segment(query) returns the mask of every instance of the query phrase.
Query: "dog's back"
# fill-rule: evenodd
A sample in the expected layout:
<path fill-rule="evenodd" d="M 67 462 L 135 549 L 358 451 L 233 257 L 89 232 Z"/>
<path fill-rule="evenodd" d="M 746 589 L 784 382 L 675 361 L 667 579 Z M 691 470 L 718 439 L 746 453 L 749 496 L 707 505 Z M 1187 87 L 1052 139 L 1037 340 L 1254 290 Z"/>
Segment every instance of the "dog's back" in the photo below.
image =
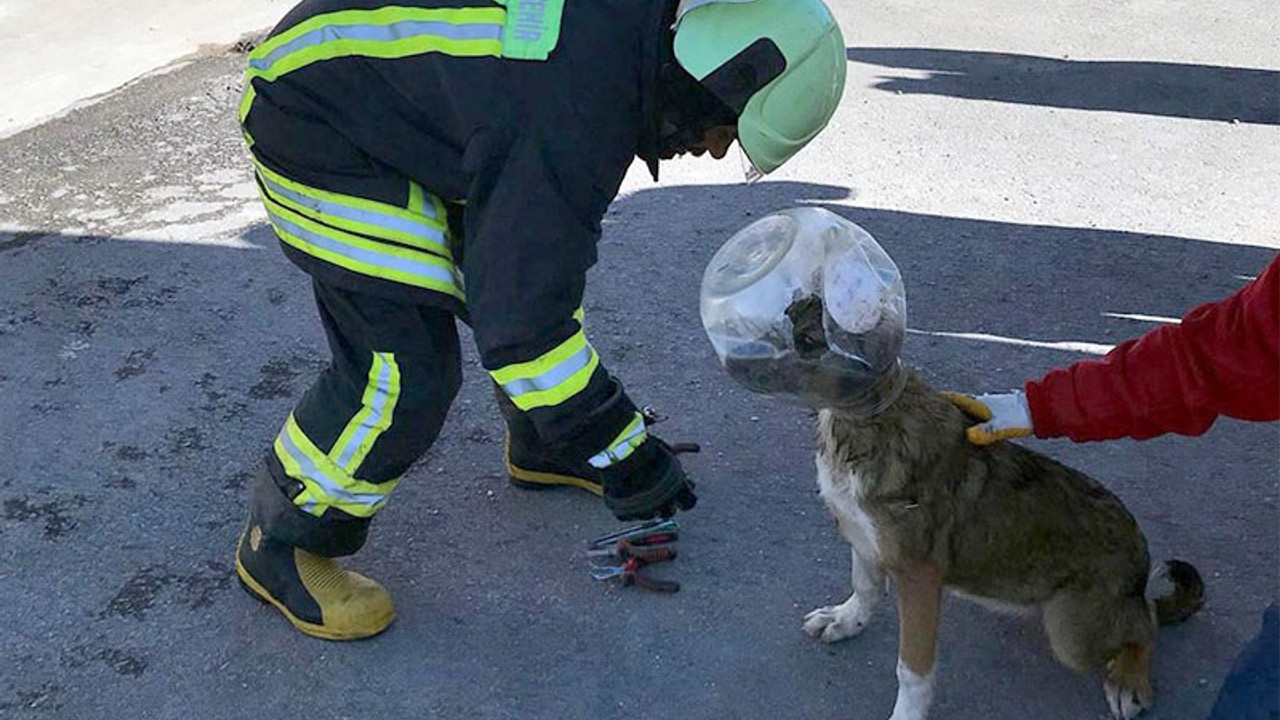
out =
<path fill-rule="evenodd" d="M 1134 520 L 1115 495 L 1090 478 L 1043 455 L 1009 442 L 982 447 L 969 445 L 963 432 L 970 420 L 912 372 L 900 397 L 889 409 L 867 420 L 824 412 L 819 452 L 842 464 L 858 468 L 862 483 L 862 506 L 881 530 L 885 564 L 928 559 L 941 565 L 947 584 L 966 593 L 1012 604 L 1038 604 L 1058 590 L 1082 583 L 1113 582 L 1129 593 L 1143 594 L 1149 567 L 1146 544 Z"/>

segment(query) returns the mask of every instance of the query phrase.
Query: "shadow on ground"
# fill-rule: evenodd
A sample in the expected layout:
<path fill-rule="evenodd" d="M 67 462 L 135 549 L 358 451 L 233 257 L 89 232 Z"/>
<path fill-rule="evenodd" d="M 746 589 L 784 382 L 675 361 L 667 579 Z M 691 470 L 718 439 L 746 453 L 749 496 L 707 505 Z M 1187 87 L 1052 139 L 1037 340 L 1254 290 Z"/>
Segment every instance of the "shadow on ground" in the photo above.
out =
<path fill-rule="evenodd" d="M 610 211 L 586 301 L 588 331 L 606 362 L 637 398 L 670 416 L 659 435 L 702 443 L 705 452 L 686 463 L 700 481 L 702 503 L 685 518 L 680 559 L 667 570 L 685 584 L 676 596 L 660 597 L 592 583 L 577 552 L 585 539 L 616 527 L 597 500 L 577 493 L 518 493 L 502 477 L 500 422 L 473 353 L 466 355 L 466 383 L 437 446 L 409 474 L 353 564 L 386 583 L 397 599 L 399 620 L 384 637 L 345 646 L 298 637 L 281 619 L 244 597 L 230 581 L 230 551 L 239 528 L 247 468 L 327 358 L 305 278 L 283 259 L 264 227 L 252 228 L 234 248 L 33 233 L 0 243 L 0 436 L 11 440 L 0 492 L 0 714 L 15 717 L 146 717 L 244 716 L 287 706 L 291 715 L 480 718 L 871 718 L 887 716 L 894 698 L 894 617 L 888 608 L 861 637 L 837 647 L 819 647 L 798 630 L 803 613 L 846 594 L 849 556 L 815 497 L 807 413 L 759 399 L 735 387 L 718 368 L 698 322 L 697 288 L 705 262 L 729 234 L 767 212 L 806 202 L 830 207 L 872 231 L 904 271 L 912 327 L 1043 340 L 1119 341 L 1148 327 L 1102 313 L 1171 315 L 1234 290 L 1273 256 L 1273 250 L 1105 230 L 1025 225 L 847 207 L 842 187 L 781 182 L 746 186 L 666 186 L 625 196 Z M 1155 673 L 1161 699 L 1152 718 L 1203 717 L 1220 676 L 1276 588 L 1276 427 L 1223 422 L 1205 438 L 1086 446 L 1039 445 L 1109 483 L 1143 522 L 1157 558 L 1174 553 L 1194 561 L 1209 578 L 1210 605 L 1199 618 L 1163 635 Z M 1000 618 L 952 601 L 946 608 L 938 714 L 956 720 L 978 720 L 1014 705 L 1047 720 L 1100 717 L 1106 710 L 1097 678 L 1080 678 L 1054 665 L 1034 623 Z M 1005 388 L 1079 356 L 1039 349 L 913 335 L 905 355 L 939 385 L 964 389 Z"/>
<path fill-rule="evenodd" d="M 1274 125 L 1280 124 L 1280 72 L 1271 70 L 1145 61 L 1088 61 L 1002 53 L 947 49 L 860 47 L 847 49 L 850 61 L 886 68 L 911 71 L 910 76 L 884 77 L 873 87 L 897 93 L 933 95 L 1051 107 L 1135 113 L 1161 116 Z"/>

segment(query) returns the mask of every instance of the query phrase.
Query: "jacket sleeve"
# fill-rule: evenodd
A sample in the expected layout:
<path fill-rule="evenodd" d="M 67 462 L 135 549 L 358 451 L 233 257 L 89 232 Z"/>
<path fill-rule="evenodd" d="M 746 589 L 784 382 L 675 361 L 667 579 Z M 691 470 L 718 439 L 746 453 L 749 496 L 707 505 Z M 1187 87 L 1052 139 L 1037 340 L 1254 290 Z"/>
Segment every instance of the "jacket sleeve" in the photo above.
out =
<path fill-rule="evenodd" d="M 583 460 L 603 451 L 639 416 L 637 408 L 613 379 L 586 338 L 582 305 L 587 271 L 595 263 L 601 221 L 610 199 L 583 163 L 556 162 L 547 143 L 530 131 L 509 141 L 498 134 L 476 136 L 466 150 L 466 162 L 475 179 L 465 210 L 462 264 L 469 317 L 483 367 L 517 407 L 528 415 L 542 440 L 559 448 L 568 458 Z"/>
<path fill-rule="evenodd" d="M 1116 347 L 1102 359 L 1078 362 L 1026 384 L 1026 397 L 1037 437 L 1066 437 L 1078 442 L 1122 438 L 1145 439 L 1168 433 L 1196 435 L 1206 432 L 1219 415 L 1250 421 L 1280 420 L 1280 256 L 1276 257 L 1258 278 L 1225 300 L 1200 306 L 1186 314 L 1179 325 L 1163 326 Z"/>

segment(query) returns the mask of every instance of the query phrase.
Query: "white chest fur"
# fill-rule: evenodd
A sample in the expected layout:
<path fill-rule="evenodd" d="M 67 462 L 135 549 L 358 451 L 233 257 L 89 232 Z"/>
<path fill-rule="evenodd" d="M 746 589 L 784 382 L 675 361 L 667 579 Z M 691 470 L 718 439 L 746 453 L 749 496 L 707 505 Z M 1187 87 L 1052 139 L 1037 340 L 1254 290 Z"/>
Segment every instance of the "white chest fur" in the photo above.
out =
<path fill-rule="evenodd" d="M 857 470 L 842 466 L 820 451 L 816 456 L 817 476 L 820 496 L 837 521 L 841 532 L 863 562 L 878 564 L 880 559 L 878 532 L 874 522 L 861 505 L 867 479 Z"/>

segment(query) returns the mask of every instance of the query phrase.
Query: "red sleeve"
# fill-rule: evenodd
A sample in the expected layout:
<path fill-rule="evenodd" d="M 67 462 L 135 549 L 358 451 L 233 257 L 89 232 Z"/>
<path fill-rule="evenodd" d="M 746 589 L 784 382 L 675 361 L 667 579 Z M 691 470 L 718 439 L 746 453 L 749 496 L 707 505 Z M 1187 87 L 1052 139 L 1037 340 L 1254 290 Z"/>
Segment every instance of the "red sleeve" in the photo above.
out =
<path fill-rule="evenodd" d="M 1259 277 L 1227 299 L 1197 307 L 1185 315 L 1180 324 L 1163 326 L 1118 346 L 1101 359 L 1077 362 L 1026 384 L 1026 395 L 1036 435 L 1043 438 L 1064 436 L 1078 442 L 1128 437 L 1141 440 L 1167 433 L 1198 435 L 1206 431 L 1220 415 L 1251 421 L 1280 420 L 1280 256 L 1275 257 Z"/>

